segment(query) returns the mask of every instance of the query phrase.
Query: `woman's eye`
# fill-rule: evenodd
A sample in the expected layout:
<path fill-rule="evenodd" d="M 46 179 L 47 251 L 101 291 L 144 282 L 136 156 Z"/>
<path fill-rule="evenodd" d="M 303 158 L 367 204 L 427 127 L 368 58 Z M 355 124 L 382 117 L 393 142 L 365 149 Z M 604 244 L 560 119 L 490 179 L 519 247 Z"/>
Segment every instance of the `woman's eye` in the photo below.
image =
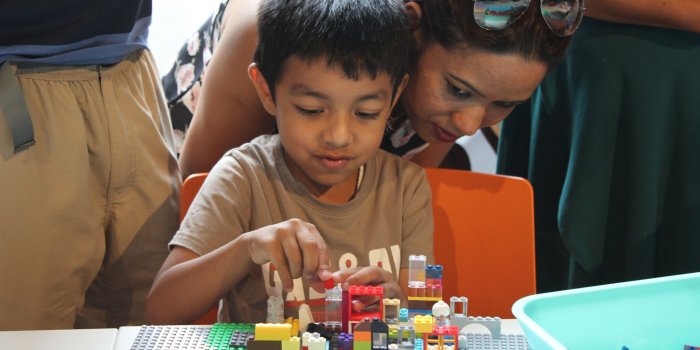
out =
<path fill-rule="evenodd" d="M 521 103 L 517 102 L 496 102 L 496 105 L 502 108 L 507 109 L 511 109 L 515 107 Z"/>
<path fill-rule="evenodd" d="M 304 108 L 297 106 L 295 106 L 298 111 L 302 114 L 311 116 L 319 114 L 322 112 L 322 109 L 310 109 Z"/>
<path fill-rule="evenodd" d="M 472 95 L 468 92 L 459 88 L 448 81 L 447 84 L 447 88 L 450 93 L 455 96 L 464 98 L 469 97 Z"/>

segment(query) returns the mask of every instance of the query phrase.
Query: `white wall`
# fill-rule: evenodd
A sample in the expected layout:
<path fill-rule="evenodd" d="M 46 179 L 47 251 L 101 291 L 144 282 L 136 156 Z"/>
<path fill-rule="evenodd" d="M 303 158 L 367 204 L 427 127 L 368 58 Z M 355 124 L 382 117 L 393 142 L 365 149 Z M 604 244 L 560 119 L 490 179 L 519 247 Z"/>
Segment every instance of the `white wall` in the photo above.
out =
<path fill-rule="evenodd" d="M 149 46 L 155 57 L 160 75 L 167 73 L 175 59 L 177 52 L 187 39 L 200 27 L 202 23 L 218 9 L 221 0 L 153 0 L 152 22 L 149 33 Z"/>

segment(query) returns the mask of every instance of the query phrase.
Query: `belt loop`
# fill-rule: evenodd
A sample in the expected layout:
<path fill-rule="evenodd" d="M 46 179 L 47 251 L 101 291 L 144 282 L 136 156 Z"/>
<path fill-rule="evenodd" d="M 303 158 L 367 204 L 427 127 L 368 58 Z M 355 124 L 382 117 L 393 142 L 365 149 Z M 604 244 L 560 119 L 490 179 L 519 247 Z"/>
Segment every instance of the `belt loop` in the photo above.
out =
<path fill-rule="evenodd" d="M 30 147 L 35 144 L 33 124 L 23 95 L 21 89 L 9 62 L 0 63 L 0 86 L 4 90 L 0 95 L 0 109 L 4 114 L 13 137 L 14 149 L 15 154 Z"/>

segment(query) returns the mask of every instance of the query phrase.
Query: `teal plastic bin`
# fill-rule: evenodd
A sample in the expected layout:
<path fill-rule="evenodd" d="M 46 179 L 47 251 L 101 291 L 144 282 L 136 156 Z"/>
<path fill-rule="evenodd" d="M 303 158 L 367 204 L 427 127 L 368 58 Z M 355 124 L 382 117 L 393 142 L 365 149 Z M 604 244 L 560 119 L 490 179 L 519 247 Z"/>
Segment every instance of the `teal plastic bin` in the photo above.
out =
<path fill-rule="evenodd" d="M 539 294 L 525 297 L 517 301 L 512 308 L 513 313 L 518 320 L 533 350 L 554 349 L 604 349 L 619 350 L 626 346 L 629 350 L 683 350 L 685 345 L 700 346 L 700 273 L 692 273 L 665 277 Z"/>

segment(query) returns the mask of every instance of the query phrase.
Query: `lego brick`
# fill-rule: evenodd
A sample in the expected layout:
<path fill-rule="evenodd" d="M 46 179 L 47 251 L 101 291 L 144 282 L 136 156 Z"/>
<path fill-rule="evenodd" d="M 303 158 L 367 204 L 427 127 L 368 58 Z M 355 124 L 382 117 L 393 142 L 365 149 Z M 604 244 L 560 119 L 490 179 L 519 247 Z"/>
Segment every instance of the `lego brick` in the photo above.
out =
<path fill-rule="evenodd" d="M 398 318 L 400 323 L 403 322 L 405 322 L 404 323 L 409 321 L 409 313 L 408 309 L 404 308 L 401 308 L 399 311 L 399 316 Z"/>
<path fill-rule="evenodd" d="M 233 330 L 229 338 L 229 347 L 234 348 L 243 349 L 247 348 L 248 340 L 254 337 L 254 332 L 249 331 L 237 330 Z"/>
<path fill-rule="evenodd" d="M 419 334 L 427 333 L 431 333 L 433 328 L 433 317 L 431 316 L 416 315 L 414 318 L 414 328 L 416 333 L 421 333 Z"/>
<path fill-rule="evenodd" d="M 426 297 L 428 296 L 420 297 L 413 297 L 409 296 L 406 298 L 410 301 L 429 301 L 436 302 L 442 300 L 442 298 L 440 297 Z"/>
<path fill-rule="evenodd" d="M 251 340 L 248 344 L 248 350 L 282 350 L 282 342 L 278 340 Z"/>
<path fill-rule="evenodd" d="M 326 350 L 326 339 L 322 337 L 317 333 L 313 333 L 311 337 L 308 340 L 308 350 Z"/>
<path fill-rule="evenodd" d="M 529 350 L 530 348 L 524 335 L 520 334 L 507 334 L 502 336 L 498 339 L 493 339 L 489 333 L 468 333 L 465 335 L 460 335 L 459 348 L 469 350 L 477 349 L 490 350 Z"/>
<path fill-rule="evenodd" d="M 275 340 L 279 341 L 284 340 L 288 340 L 290 337 L 290 333 L 292 325 L 287 323 L 259 323 L 255 325 L 255 337 L 256 341 L 271 340 Z"/>
<path fill-rule="evenodd" d="M 353 350 L 353 340 L 354 338 L 352 334 L 345 333 L 341 333 L 338 338 L 338 346 L 339 350 Z"/>
<path fill-rule="evenodd" d="M 468 298 L 464 297 L 458 297 L 452 296 L 450 299 L 450 312 L 451 316 L 460 315 L 465 317 L 469 314 L 467 312 L 468 304 Z M 459 310 L 457 310 L 459 306 Z"/>
<path fill-rule="evenodd" d="M 383 287 L 377 286 L 349 286 L 348 292 L 352 298 L 352 296 L 366 295 L 383 297 Z"/>
<path fill-rule="evenodd" d="M 414 350 L 424 350 L 424 346 L 423 339 L 419 338 L 415 339 Z"/>
<path fill-rule="evenodd" d="M 353 334 L 354 340 L 356 344 L 359 341 L 371 341 L 371 331 L 361 331 L 355 330 L 355 332 Z"/>
<path fill-rule="evenodd" d="M 372 349 L 371 342 L 369 341 L 359 341 L 355 340 L 353 350 L 370 350 Z"/>
<path fill-rule="evenodd" d="M 282 341 L 282 350 L 299 350 L 300 348 L 300 338 L 296 336 L 292 336 L 289 340 Z"/>

